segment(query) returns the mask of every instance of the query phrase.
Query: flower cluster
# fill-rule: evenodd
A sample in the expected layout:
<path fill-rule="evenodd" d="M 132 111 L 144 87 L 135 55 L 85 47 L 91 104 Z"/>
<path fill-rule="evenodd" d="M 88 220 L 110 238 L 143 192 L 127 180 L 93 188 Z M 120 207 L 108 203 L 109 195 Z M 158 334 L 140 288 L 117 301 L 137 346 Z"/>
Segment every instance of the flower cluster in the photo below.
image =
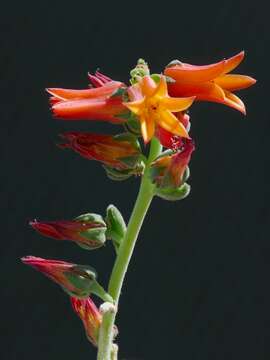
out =
<path fill-rule="evenodd" d="M 140 58 L 131 73 L 130 85 L 112 79 L 98 71 L 94 74 L 89 74 L 90 87 L 82 90 L 55 88 L 48 88 L 52 113 L 57 118 L 65 120 L 104 121 L 120 126 L 120 131 L 117 135 L 74 131 L 61 134 L 62 142 L 57 145 L 62 149 L 71 149 L 87 160 L 95 160 L 101 163 L 110 179 L 117 180 L 124 180 L 134 175 L 145 175 L 150 184 L 153 194 L 167 200 L 181 200 L 189 194 L 190 187 L 186 182 L 189 176 L 189 165 L 195 146 L 190 134 L 191 119 L 188 111 L 192 104 L 198 101 L 209 101 L 223 104 L 245 113 L 245 104 L 232 92 L 252 86 L 257 81 L 246 75 L 228 74 L 241 63 L 244 57 L 244 51 L 232 57 L 214 64 L 201 66 L 192 65 L 175 60 L 169 63 L 161 74 L 151 74 L 147 63 Z M 27 255 L 22 261 L 44 274 L 60 286 L 71 298 L 71 302 L 74 310 L 82 321 L 88 338 L 94 345 L 98 345 L 99 330 L 102 323 L 103 314 L 96 306 L 92 299 L 93 294 L 97 296 L 103 301 L 114 302 L 112 298 L 97 281 L 97 274 L 93 267 L 56 260 L 49 260 Z M 127 231 L 125 222 L 119 210 L 113 205 L 108 205 L 105 216 L 93 213 L 84 214 L 70 220 L 44 221 L 31 220 L 30 225 L 41 234 L 59 241 L 65 240 L 72 241 L 84 249 L 91 250 L 103 247 L 107 240 L 112 241 L 117 254 Z M 150 141 L 155 138 L 165 150 L 157 157 L 148 160 L 144 151 Z"/>

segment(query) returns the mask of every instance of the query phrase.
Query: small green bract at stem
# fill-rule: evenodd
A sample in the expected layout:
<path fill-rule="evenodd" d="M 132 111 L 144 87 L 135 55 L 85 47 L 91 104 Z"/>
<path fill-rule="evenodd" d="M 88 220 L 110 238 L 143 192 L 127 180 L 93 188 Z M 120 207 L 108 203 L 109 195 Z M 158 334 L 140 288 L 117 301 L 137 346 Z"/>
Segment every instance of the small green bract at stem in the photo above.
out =
<path fill-rule="evenodd" d="M 109 205 L 107 208 L 106 214 L 107 230 L 107 237 L 111 239 L 114 243 L 117 249 L 119 247 L 126 233 L 126 228 L 127 230 L 126 224 L 119 210 L 113 205 Z"/>

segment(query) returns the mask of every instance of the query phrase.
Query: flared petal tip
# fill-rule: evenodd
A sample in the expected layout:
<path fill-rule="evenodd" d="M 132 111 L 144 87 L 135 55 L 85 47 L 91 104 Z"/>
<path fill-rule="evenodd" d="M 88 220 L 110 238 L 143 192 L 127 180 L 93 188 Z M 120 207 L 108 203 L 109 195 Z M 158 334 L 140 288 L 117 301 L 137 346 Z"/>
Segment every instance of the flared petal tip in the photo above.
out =
<path fill-rule="evenodd" d="M 21 258 L 21 261 L 25 264 L 30 265 L 34 265 L 36 261 L 42 260 L 41 258 L 29 255 L 27 256 L 25 256 Z"/>
<path fill-rule="evenodd" d="M 30 222 L 28 224 L 32 227 L 34 228 L 38 226 L 39 222 L 35 219 L 35 220 L 28 221 Z"/>
<path fill-rule="evenodd" d="M 45 91 L 49 94 L 53 96 L 55 96 L 55 92 L 56 88 L 45 88 Z"/>

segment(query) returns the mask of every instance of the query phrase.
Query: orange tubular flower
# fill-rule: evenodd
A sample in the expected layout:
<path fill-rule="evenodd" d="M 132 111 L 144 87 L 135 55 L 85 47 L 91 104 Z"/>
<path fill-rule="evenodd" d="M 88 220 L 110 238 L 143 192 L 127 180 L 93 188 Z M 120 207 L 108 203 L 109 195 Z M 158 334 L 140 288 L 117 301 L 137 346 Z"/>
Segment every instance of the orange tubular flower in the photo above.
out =
<path fill-rule="evenodd" d="M 133 135 L 123 133 L 115 136 L 109 135 L 98 134 L 78 132 L 67 132 L 61 135 L 66 142 L 58 145 L 64 149 L 69 148 L 80 154 L 82 156 L 90 160 L 96 160 L 101 162 L 106 165 L 120 170 L 129 168 L 129 164 L 126 163 L 126 159 L 137 161 L 141 153 L 140 151 L 140 147 L 136 139 Z"/>
<path fill-rule="evenodd" d="M 194 100 L 194 97 L 180 98 L 173 98 L 168 96 L 166 78 L 162 75 L 158 84 L 148 75 L 142 78 L 138 83 L 130 87 L 128 90 L 129 95 L 132 101 L 124 103 L 125 106 L 139 118 L 141 125 L 141 131 L 145 143 L 148 143 L 155 134 L 156 124 L 173 134 L 187 138 L 190 138 L 185 127 L 177 118 L 173 113 L 176 113 L 187 109 L 191 105 Z"/>
<path fill-rule="evenodd" d="M 79 90 L 56 88 L 48 88 L 47 92 L 51 95 L 50 102 L 52 105 L 52 111 L 55 117 L 67 120 L 100 120 L 118 124 L 126 121 L 124 119 L 117 116 L 126 111 L 126 107 L 123 105 L 121 96 L 112 96 L 118 89 L 126 86 L 122 83 L 117 81 L 108 81 L 106 82 L 100 83 L 98 87 L 94 88 Z"/>
<path fill-rule="evenodd" d="M 199 66 L 178 62 L 173 63 L 168 65 L 164 72 L 166 76 L 173 78 L 176 82 L 168 84 L 169 90 L 169 94 L 172 96 L 196 96 L 196 100 L 210 101 L 224 104 L 236 109 L 245 114 L 246 112 L 244 103 L 234 94 L 231 92 L 243 89 L 255 84 L 256 80 L 249 76 L 234 74 L 228 74 L 240 64 L 244 57 L 244 50 L 238 54 L 226 60 L 224 60 L 214 64 Z"/>
<path fill-rule="evenodd" d="M 98 338 L 99 330 L 102 320 L 102 316 L 94 303 L 89 296 L 87 299 L 80 299 L 71 297 L 71 303 L 75 313 L 79 316 L 83 323 L 86 333 L 88 340 L 96 347 L 98 343 Z"/>

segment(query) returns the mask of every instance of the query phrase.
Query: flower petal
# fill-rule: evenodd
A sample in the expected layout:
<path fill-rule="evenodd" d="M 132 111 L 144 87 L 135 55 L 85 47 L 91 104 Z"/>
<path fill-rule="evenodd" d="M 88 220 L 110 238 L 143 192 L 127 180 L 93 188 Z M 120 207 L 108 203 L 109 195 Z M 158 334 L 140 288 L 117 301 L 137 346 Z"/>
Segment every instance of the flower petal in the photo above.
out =
<path fill-rule="evenodd" d="M 158 124 L 159 125 L 166 130 L 176 135 L 181 136 L 186 138 L 190 138 L 187 131 L 182 123 L 177 119 L 175 115 L 173 115 L 170 111 L 166 110 L 161 112 L 159 117 L 156 120 Z"/>
<path fill-rule="evenodd" d="M 164 72 L 166 76 L 171 77 L 180 83 L 186 82 L 187 83 L 195 83 L 208 81 L 212 80 L 220 75 L 224 72 L 225 66 L 225 59 L 215 64 L 199 66 L 182 63 L 181 65 L 177 65 L 170 67 L 166 68 Z"/>
<path fill-rule="evenodd" d="M 70 119 L 75 120 L 98 120 L 109 121 L 113 123 L 122 123 L 126 121 L 121 118 L 117 118 L 117 115 L 124 111 L 125 107 L 121 104 L 123 103 L 118 99 L 96 100 L 90 99 L 83 99 L 81 100 L 67 101 L 55 103 L 52 107 L 53 113 L 56 117 L 69 120 Z"/>
<path fill-rule="evenodd" d="M 241 112 L 245 115 L 246 115 L 246 109 L 244 104 L 241 99 L 234 94 L 228 91 L 225 91 L 226 97 L 224 103 L 224 104 L 229 106 Z"/>
<path fill-rule="evenodd" d="M 127 92 L 130 100 L 133 101 L 141 100 L 143 97 L 143 95 L 140 87 L 138 83 L 137 83 L 133 85 L 129 87 L 128 86 Z"/>
<path fill-rule="evenodd" d="M 60 99 L 64 101 L 71 100 L 100 98 L 104 98 L 111 95 L 112 93 L 123 85 L 121 82 L 112 81 L 104 85 L 97 88 L 86 89 L 80 90 L 67 89 L 59 88 L 50 88 L 46 89 L 47 92 L 53 96 Z"/>
<path fill-rule="evenodd" d="M 183 96 L 196 96 L 196 100 L 201 99 L 201 97 L 205 97 L 206 98 L 211 96 L 217 98 L 222 99 L 226 98 L 224 92 L 221 87 L 214 83 L 215 82 L 208 82 L 196 84 L 192 84 L 182 83 L 184 84 L 173 83 L 169 85 L 169 94 L 176 97 Z"/>
<path fill-rule="evenodd" d="M 154 93 L 157 87 L 157 86 L 154 80 L 149 76 L 144 76 L 141 81 L 140 84 L 142 91 L 143 95 L 148 96 L 152 96 Z"/>
<path fill-rule="evenodd" d="M 160 100 L 161 103 L 164 107 L 173 112 L 179 112 L 185 110 L 189 107 L 190 107 L 193 102 L 195 99 L 195 97 L 180 98 L 166 97 Z"/>
<path fill-rule="evenodd" d="M 168 94 L 167 84 L 166 79 L 164 76 L 161 76 L 160 80 L 153 95 L 154 96 L 162 97 L 166 97 Z"/>
<path fill-rule="evenodd" d="M 225 90 L 234 91 L 250 87 L 251 86 L 256 83 L 255 79 L 249 76 L 235 74 L 231 74 L 229 75 L 225 75 L 221 76 L 216 79 L 215 78 L 215 83 Z"/>
<path fill-rule="evenodd" d="M 143 111 L 144 105 L 144 98 L 142 99 L 137 101 L 131 102 L 124 102 L 123 105 L 125 106 L 132 112 L 136 115 L 140 115 Z"/>
<path fill-rule="evenodd" d="M 233 70 L 241 63 L 243 59 L 245 54 L 244 51 L 242 51 L 240 52 L 234 56 L 230 58 L 225 61 L 225 66 L 223 74 L 225 74 L 232 71 Z"/>
<path fill-rule="evenodd" d="M 146 144 L 151 140 L 154 135 L 155 131 L 155 124 L 154 120 L 150 118 L 140 117 L 141 129 L 142 134 L 144 141 L 145 145 Z"/>

